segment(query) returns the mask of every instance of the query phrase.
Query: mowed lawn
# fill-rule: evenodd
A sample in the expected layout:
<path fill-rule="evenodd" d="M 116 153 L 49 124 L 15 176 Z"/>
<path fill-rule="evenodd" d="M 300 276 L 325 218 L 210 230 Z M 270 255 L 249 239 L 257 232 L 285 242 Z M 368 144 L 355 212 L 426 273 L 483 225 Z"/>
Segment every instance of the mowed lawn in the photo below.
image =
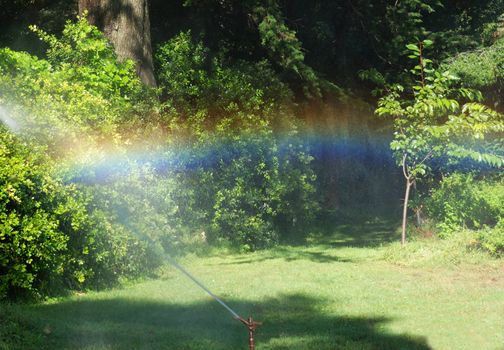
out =
<path fill-rule="evenodd" d="M 263 324 L 256 333 L 256 349 L 469 349 L 473 350 L 504 349 L 504 265 L 498 262 L 492 266 L 480 265 L 402 267 L 383 260 L 386 241 L 391 238 L 394 226 L 386 223 L 369 223 L 352 226 L 342 225 L 336 227 L 333 235 L 320 239 L 312 239 L 309 244 L 301 246 L 284 246 L 263 252 L 182 259 L 181 263 L 242 316 L 252 316 Z M 36 305 L 3 306 L 3 313 L 18 323 L 15 327 L 6 322 L 0 325 L 13 328 L 3 330 L 0 348 L 49 349 L 248 349 L 248 335 L 245 327 L 233 319 L 229 313 L 177 270 L 167 267 L 163 278 L 145 281 L 114 290 L 76 295 Z"/>

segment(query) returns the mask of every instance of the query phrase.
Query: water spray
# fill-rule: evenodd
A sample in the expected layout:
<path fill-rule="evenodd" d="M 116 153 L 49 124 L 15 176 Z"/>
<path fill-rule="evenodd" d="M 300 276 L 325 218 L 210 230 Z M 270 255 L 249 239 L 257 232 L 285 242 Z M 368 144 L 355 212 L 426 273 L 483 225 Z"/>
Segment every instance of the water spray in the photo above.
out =
<path fill-rule="evenodd" d="M 7 109 L 1 105 L 0 106 L 0 122 L 4 124 L 8 129 L 14 132 L 15 132 L 19 131 L 20 127 L 18 123 L 10 116 Z"/>
<path fill-rule="evenodd" d="M 227 310 L 232 315 L 234 319 L 242 323 L 247 327 L 249 336 L 249 346 L 250 350 L 254 350 L 255 346 L 254 341 L 254 332 L 261 323 L 253 320 L 251 316 L 245 319 L 236 312 L 218 297 L 214 294 L 198 280 L 183 267 L 176 262 L 172 258 L 168 256 L 168 261 L 176 268 L 184 274 Z M 1 105 L 0 106 L 0 124 L 3 124 L 13 132 L 17 132 L 22 130 L 21 126 L 16 120 L 11 117 L 8 109 Z M 111 165 L 109 161 L 107 165 Z"/>
<path fill-rule="evenodd" d="M 187 270 L 172 259 L 168 257 L 169 262 L 176 268 L 184 274 L 209 295 L 216 301 L 224 307 L 233 317 L 235 319 L 243 324 L 247 327 L 249 334 L 249 349 L 254 350 L 255 346 L 254 337 L 254 332 L 257 330 L 255 329 L 263 323 L 254 321 L 251 316 L 247 319 L 243 318 L 229 306 L 213 293 L 191 274 Z"/>

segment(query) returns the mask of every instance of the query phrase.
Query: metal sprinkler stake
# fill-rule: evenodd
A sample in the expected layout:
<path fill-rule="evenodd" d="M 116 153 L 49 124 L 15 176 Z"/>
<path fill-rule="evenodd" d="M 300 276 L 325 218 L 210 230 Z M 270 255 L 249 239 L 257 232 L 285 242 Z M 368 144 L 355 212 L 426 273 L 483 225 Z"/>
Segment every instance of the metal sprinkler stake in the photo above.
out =
<path fill-rule="evenodd" d="M 250 350 L 254 350 L 255 346 L 254 341 L 254 333 L 258 326 L 262 325 L 262 323 L 260 322 L 253 321 L 252 317 L 250 315 L 247 321 L 241 317 L 237 319 L 240 321 L 248 328 L 249 332 L 249 346 Z"/>

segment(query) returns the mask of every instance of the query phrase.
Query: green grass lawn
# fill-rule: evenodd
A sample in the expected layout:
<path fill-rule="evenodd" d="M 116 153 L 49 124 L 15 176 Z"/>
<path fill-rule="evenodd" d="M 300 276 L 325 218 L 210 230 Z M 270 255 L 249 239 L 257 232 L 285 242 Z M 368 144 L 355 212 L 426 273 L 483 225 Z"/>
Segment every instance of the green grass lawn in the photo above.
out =
<path fill-rule="evenodd" d="M 256 349 L 263 349 L 504 349 L 504 263 L 495 261 L 487 264 L 432 265 L 404 266 L 382 259 L 389 247 L 380 245 L 395 236 L 393 225 L 381 222 L 356 225 L 338 225 L 332 235 L 319 238 L 315 236 L 304 246 L 282 246 L 271 250 L 247 254 L 225 254 L 201 258 L 189 257 L 182 260 L 183 264 L 216 294 L 244 317 L 251 315 L 263 323 L 256 333 Z M 177 270 L 167 267 L 162 278 L 141 282 L 113 290 L 76 295 L 34 305 L 3 305 L 0 314 L 0 349 L 247 349 L 247 331 L 223 308 Z"/>

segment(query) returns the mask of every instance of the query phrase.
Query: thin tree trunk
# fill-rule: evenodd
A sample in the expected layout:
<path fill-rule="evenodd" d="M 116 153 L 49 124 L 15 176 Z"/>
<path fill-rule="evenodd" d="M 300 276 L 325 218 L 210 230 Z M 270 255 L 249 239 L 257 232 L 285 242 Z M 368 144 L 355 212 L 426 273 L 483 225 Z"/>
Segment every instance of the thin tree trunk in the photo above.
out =
<path fill-rule="evenodd" d="M 119 59 L 133 59 L 136 63 L 137 73 L 143 83 L 148 86 L 156 86 L 154 74 L 151 43 L 150 32 L 150 24 L 148 6 L 148 0 L 79 0 L 79 12 L 81 15 L 84 11 L 88 11 L 88 19 L 90 23 L 97 26 L 107 37 L 111 42 Z"/>
<path fill-rule="evenodd" d="M 413 183 L 411 180 L 411 178 L 407 178 L 406 181 L 405 197 L 404 198 L 403 210 L 402 229 L 401 242 L 401 246 L 404 246 L 406 242 L 406 232 L 407 218 L 408 206 L 409 198 L 411 187 Z"/>

